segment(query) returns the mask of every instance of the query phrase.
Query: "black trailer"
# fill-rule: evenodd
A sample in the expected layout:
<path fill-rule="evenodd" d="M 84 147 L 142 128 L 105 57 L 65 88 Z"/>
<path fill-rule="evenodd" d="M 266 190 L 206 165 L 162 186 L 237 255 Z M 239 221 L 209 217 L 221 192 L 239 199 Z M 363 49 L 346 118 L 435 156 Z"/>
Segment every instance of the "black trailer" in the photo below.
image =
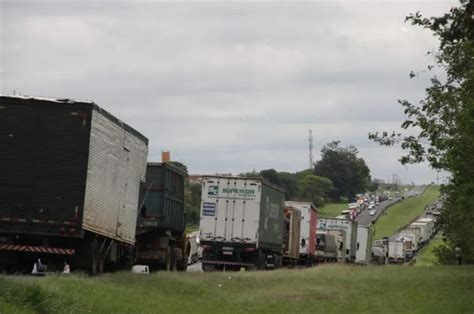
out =
<path fill-rule="evenodd" d="M 129 254 L 134 243 L 140 183 L 145 177 L 148 140 L 137 131 L 92 102 L 61 99 L 15 96 L 0 96 L 0 198 L 0 268 L 11 270 L 32 266 L 35 259 L 42 258 L 42 262 L 54 266 L 66 262 L 70 263 L 73 269 L 77 267 L 89 269 L 93 273 L 102 271 L 105 262 L 118 263 Z"/>

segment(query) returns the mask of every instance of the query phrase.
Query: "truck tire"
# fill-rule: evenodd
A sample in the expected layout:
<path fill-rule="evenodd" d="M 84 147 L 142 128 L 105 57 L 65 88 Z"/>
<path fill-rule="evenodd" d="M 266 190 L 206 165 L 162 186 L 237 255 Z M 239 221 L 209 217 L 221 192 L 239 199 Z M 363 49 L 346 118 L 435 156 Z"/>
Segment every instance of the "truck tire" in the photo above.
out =
<path fill-rule="evenodd" d="M 99 257 L 98 250 L 98 244 L 97 237 L 95 237 L 91 240 L 90 247 L 90 275 L 92 276 L 96 276 L 98 271 L 98 261 Z"/>
<path fill-rule="evenodd" d="M 178 255 L 177 253 L 179 253 L 176 251 L 180 249 L 173 247 L 171 249 L 171 261 L 170 270 L 174 272 L 177 271 Z"/>
<path fill-rule="evenodd" d="M 203 262 L 202 267 L 203 272 L 211 272 L 216 271 L 216 266 L 212 264 L 204 263 Z"/>
<path fill-rule="evenodd" d="M 257 254 L 257 261 L 256 266 L 257 270 L 265 270 L 266 267 L 265 266 L 266 259 L 265 256 L 265 252 L 262 251 L 264 250 L 258 249 Z"/>
<path fill-rule="evenodd" d="M 165 268 L 163 268 L 167 271 L 170 271 L 171 269 L 172 261 L 171 263 L 172 255 L 172 250 L 171 246 L 168 246 L 166 253 L 165 264 Z"/>

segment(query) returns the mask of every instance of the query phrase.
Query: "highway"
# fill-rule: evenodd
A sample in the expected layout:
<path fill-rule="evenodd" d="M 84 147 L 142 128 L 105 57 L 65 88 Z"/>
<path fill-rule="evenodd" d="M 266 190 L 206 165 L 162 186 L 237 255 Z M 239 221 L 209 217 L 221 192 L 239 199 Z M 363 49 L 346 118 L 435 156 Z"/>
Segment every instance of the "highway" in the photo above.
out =
<path fill-rule="evenodd" d="M 369 209 L 364 210 L 357 216 L 355 220 L 361 225 L 367 226 L 371 225 L 373 221 L 374 221 L 384 212 L 386 208 L 400 201 L 401 201 L 401 197 L 395 197 L 391 200 L 387 200 L 382 202 L 374 208 L 376 212 L 374 216 L 369 215 L 370 211 Z M 404 193 L 404 198 L 412 197 L 416 197 L 417 195 L 421 195 L 426 187 L 424 186 L 416 186 Z"/>

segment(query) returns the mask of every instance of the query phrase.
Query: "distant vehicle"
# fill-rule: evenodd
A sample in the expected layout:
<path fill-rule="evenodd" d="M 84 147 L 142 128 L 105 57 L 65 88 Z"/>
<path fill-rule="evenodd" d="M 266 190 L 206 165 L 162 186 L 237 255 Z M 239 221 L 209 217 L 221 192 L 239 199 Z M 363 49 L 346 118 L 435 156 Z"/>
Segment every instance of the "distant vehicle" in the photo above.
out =
<path fill-rule="evenodd" d="M 388 198 L 388 200 L 392 200 L 393 199 L 390 195 Z"/>
<path fill-rule="evenodd" d="M 376 212 L 373 208 L 369 213 L 370 216 L 375 216 Z"/>
<path fill-rule="evenodd" d="M 373 201 L 372 200 L 369 204 L 368 209 L 372 209 L 375 208 L 375 202 Z"/>

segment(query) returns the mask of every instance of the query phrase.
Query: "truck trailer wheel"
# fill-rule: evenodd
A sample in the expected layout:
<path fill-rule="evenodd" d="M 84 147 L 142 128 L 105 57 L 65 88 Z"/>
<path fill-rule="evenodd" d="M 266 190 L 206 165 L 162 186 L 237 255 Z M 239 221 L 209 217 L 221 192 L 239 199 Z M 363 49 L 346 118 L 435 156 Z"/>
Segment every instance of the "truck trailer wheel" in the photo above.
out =
<path fill-rule="evenodd" d="M 90 247 L 90 275 L 92 276 L 96 276 L 97 274 L 98 268 L 97 270 L 99 256 L 98 251 L 98 242 L 96 237 L 93 237 L 95 238 L 91 240 Z"/>
<path fill-rule="evenodd" d="M 172 249 L 169 245 L 166 251 L 165 264 L 165 269 L 166 271 L 170 271 L 171 270 L 172 260 L 171 262 L 172 256 Z"/>
<path fill-rule="evenodd" d="M 262 251 L 264 250 L 258 249 L 257 254 L 257 261 L 256 266 L 257 270 L 265 270 L 266 259 L 265 252 Z"/>
<path fill-rule="evenodd" d="M 178 256 L 177 251 L 178 249 L 174 247 L 172 247 L 171 250 L 171 261 L 170 270 L 173 271 L 177 271 Z"/>
<path fill-rule="evenodd" d="M 216 269 L 215 265 L 206 263 L 203 263 L 202 266 L 202 270 L 205 272 L 211 272 L 216 270 Z"/>

